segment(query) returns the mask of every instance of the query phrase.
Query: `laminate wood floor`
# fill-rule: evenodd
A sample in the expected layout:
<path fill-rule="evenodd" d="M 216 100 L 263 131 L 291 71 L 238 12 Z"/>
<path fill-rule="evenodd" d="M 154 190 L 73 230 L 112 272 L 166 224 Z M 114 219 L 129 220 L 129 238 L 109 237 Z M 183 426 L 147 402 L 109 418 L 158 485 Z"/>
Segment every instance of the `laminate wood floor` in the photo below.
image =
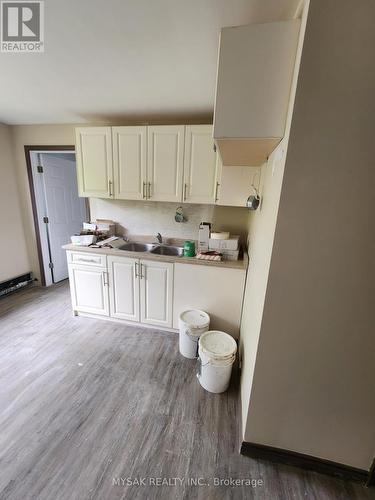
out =
<path fill-rule="evenodd" d="M 72 316 L 68 284 L 64 282 L 48 289 L 34 288 L 22 291 L 0 300 L 0 499 L 24 500 L 149 499 L 318 499 L 374 499 L 374 492 L 356 484 L 285 466 L 279 466 L 241 456 L 238 452 L 237 386 L 233 383 L 229 392 L 221 395 L 210 395 L 200 387 L 195 376 L 195 362 L 184 359 L 178 354 L 177 334 L 126 326 L 122 324 Z M 261 480 L 262 486 L 215 486 L 215 478 L 226 479 L 231 478 Z M 142 483 L 127 486 L 126 478 Z M 164 478 L 169 481 L 169 485 L 156 485 Z M 199 481 L 205 485 L 195 486 L 193 481 Z"/>

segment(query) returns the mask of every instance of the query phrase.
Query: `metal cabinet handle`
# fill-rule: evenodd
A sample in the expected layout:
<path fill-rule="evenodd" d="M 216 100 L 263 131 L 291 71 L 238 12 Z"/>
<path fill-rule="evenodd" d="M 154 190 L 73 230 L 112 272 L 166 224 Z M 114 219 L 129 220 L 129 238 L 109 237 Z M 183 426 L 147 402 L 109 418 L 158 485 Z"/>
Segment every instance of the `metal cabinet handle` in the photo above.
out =
<path fill-rule="evenodd" d="M 149 200 L 151 197 L 151 182 L 148 182 L 148 196 L 147 196 Z"/>
<path fill-rule="evenodd" d="M 187 189 L 188 185 L 186 182 L 184 185 L 184 190 L 183 201 L 186 201 L 187 197 Z"/>
<path fill-rule="evenodd" d="M 145 191 L 146 187 L 146 183 L 147 182 L 143 181 L 143 185 L 142 194 L 143 199 L 147 199 L 147 193 Z"/>
<path fill-rule="evenodd" d="M 113 196 L 112 189 L 112 184 L 113 184 L 111 180 L 109 180 L 108 183 L 109 192 L 109 196 L 111 197 Z"/>
<path fill-rule="evenodd" d="M 217 202 L 219 200 L 218 195 L 218 189 L 220 185 L 220 183 L 218 182 L 216 182 L 215 197 L 215 202 Z"/>
<path fill-rule="evenodd" d="M 103 286 L 107 286 L 109 285 L 107 273 L 106 271 L 102 271 L 102 274 Z"/>
<path fill-rule="evenodd" d="M 138 262 L 135 262 L 135 277 L 138 278 L 142 279 L 144 277 L 143 272 L 143 264 Z"/>
<path fill-rule="evenodd" d="M 80 262 L 96 263 L 98 262 L 97 260 L 89 259 L 82 258 L 78 258 L 77 260 L 76 258 L 76 263 L 77 261 Z"/>

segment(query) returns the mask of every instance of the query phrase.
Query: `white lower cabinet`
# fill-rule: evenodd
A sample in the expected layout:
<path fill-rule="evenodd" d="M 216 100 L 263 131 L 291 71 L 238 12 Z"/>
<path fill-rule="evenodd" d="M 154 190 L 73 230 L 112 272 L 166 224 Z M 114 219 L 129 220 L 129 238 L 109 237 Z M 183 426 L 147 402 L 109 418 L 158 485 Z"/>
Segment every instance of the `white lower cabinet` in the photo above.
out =
<path fill-rule="evenodd" d="M 86 260 L 87 264 L 71 264 L 74 262 L 75 252 L 70 252 L 68 256 L 70 285 L 73 309 L 76 312 L 88 313 L 168 328 L 172 328 L 173 310 L 173 278 L 174 264 L 119 256 L 104 256 L 103 267 L 96 267 L 91 264 L 90 254 L 87 254 Z"/>
<path fill-rule="evenodd" d="M 140 281 L 141 293 L 141 322 L 144 323 L 166 327 L 172 327 L 173 287 L 173 272 L 174 264 L 170 263 L 140 260 L 140 271 L 141 277 Z"/>
<path fill-rule="evenodd" d="M 137 272 L 139 261 L 138 259 L 107 256 L 109 283 L 110 316 L 116 318 L 139 322 L 140 317 L 139 298 L 139 293 L 140 287 Z"/>
<path fill-rule="evenodd" d="M 105 316 L 109 316 L 108 281 L 108 277 L 106 269 L 98 267 L 78 265 L 69 265 L 69 276 L 73 311 L 89 313 Z"/>
<path fill-rule="evenodd" d="M 96 315 L 169 329 L 178 329 L 178 317 L 186 309 L 204 309 L 211 317 L 210 329 L 222 330 L 238 338 L 241 316 L 243 295 L 246 273 L 246 269 L 220 268 L 216 266 L 166 262 L 126 257 L 73 252 L 68 252 L 70 284 L 73 310 L 78 313 Z M 95 265 L 100 255 L 101 266 Z M 79 259 L 87 264 L 74 264 Z"/>
<path fill-rule="evenodd" d="M 174 269 L 174 283 L 173 328 L 178 329 L 178 316 L 186 309 L 202 309 L 210 315 L 210 329 L 224 331 L 237 338 L 239 334 L 243 295 L 246 273 L 245 269 L 219 268 L 214 266 L 176 263 Z"/>

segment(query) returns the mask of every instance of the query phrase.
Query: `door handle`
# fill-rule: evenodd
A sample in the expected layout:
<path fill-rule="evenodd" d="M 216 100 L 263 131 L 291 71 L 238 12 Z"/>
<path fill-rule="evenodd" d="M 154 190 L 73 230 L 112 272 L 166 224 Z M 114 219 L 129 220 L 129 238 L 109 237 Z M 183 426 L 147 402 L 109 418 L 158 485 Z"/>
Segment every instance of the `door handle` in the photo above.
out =
<path fill-rule="evenodd" d="M 112 189 L 112 182 L 110 179 L 108 182 L 109 194 L 110 198 L 111 197 L 113 196 Z"/>
<path fill-rule="evenodd" d="M 218 182 L 216 182 L 215 197 L 215 202 L 217 202 L 219 198 L 218 197 L 218 189 L 220 185 L 220 183 Z"/>
<path fill-rule="evenodd" d="M 186 182 L 184 185 L 184 190 L 183 201 L 186 201 L 187 197 L 187 189 L 188 185 Z"/>
<path fill-rule="evenodd" d="M 108 281 L 108 273 L 106 271 L 102 271 L 102 274 L 103 286 L 108 286 L 109 282 Z"/>
<path fill-rule="evenodd" d="M 142 263 L 140 263 L 140 279 L 143 279 L 145 276 L 143 272 L 144 267 Z"/>
<path fill-rule="evenodd" d="M 147 199 L 147 193 L 145 191 L 146 187 L 146 183 L 147 182 L 143 181 L 143 185 L 142 194 L 143 199 Z"/>
<path fill-rule="evenodd" d="M 152 198 L 151 197 L 151 182 L 148 182 L 148 199 Z"/>
<path fill-rule="evenodd" d="M 139 273 L 137 272 L 138 266 L 139 265 L 138 262 L 135 262 L 135 278 L 138 278 L 139 277 Z"/>

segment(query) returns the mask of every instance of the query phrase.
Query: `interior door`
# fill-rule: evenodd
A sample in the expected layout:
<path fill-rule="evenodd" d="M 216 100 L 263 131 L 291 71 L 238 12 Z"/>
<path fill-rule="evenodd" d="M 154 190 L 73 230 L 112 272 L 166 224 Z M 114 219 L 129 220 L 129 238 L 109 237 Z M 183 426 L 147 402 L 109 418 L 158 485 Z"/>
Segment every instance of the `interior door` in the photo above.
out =
<path fill-rule="evenodd" d="M 217 193 L 217 155 L 214 150 L 214 145 L 212 135 L 212 125 L 194 125 L 192 126 L 186 126 L 185 143 L 184 170 L 184 196 L 183 201 L 190 203 L 215 204 Z"/>
<path fill-rule="evenodd" d="M 85 197 L 108 198 L 113 198 L 113 176 L 111 127 L 78 127 L 76 131 L 77 176 L 78 180 L 79 196 Z"/>
<path fill-rule="evenodd" d="M 69 265 L 69 281 L 71 289 L 71 293 L 73 310 L 83 312 L 107 316 L 109 315 L 109 306 L 107 272 L 102 268 L 98 268 L 89 266 L 75 265 Z"/>
<path fill-rule="evenodd" d="M 184 147 L 184 140 L 185 126 L 148 126 L 148 145 L 147 166 L 148 188 L 148 198 L 155 201 L 181 202 L 182 198 L 183 167 Z"/>
<path fill-rule="evenodd" d="M 117 199 L 140 200 L 146 198 L 146 167 L 147 145 L 147 127 L 143 126 L 135 127 L 126 126 L 122 127 L 112 127 L 113 156 L 114 180 L 114 197 Z"/>
<path fill-rule="evenodd" d="M 85 199 L 78 197 L 76 172 L 75 153 L 40 153 L 39 158 L 42 169 L 42 177 L 44 184 L 44 190 L 46 213 L 40 216 L 47 217 L 45 226 L 48 233 L 48 239 L 53 281 L 55 283 L 68 278 L 68 269 L 66 256 L 62 246 L 70 242 L 70 236 L 82 230 L 82 224 L 86 219 L 86 206 Z"/>
<path fill-rule="evenodd" d="M 110 312 L 111 317 L 139 322 L 139 280 L 138 276 L 139 260 L 133 258 L 108 256 L 107 259 L 108 264 L 109 282 Z"/>
<path fill-rule="evenodd" d="M 172 327 L 173 287 L 173 273 L 174 265 L 171 263 L 157 262 L 146 260 L 141 260 L 140 264 L 141 310 L 141 322 L 155 325 L 157 326 Z"/>

